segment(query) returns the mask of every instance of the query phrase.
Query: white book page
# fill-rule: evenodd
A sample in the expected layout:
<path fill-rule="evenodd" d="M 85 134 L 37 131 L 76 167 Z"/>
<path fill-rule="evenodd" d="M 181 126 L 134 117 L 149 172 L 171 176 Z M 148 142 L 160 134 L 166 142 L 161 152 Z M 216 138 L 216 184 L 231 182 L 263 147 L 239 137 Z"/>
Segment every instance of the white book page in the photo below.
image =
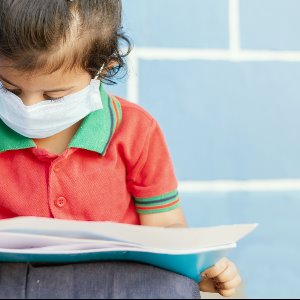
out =
<path fill-rule="evenodd" d="M 204 248 L 200 250 L 189 251 L 167 250 L 152 249 L 143 247 L 139 247 L 125 243 L 106 241 L 97 241 L 80 239 L 48 237 L 48 236 L 11 233 L 0 233 L 0 252 L 26 254 L 73 254 L 82 253 L 109 252 L 113 251 L 124 252 L 130 251 L 135 252 L 141 252 L 165 254 L 193 254 L 219 250 L 219 247 Z M 223 246 L 222 249 L 228 249 L 236 247 L 236 244 Z"/>
<path fill-rule="evenodd" d="M 67 221 L 63 220 L 26 217 L 4 220 L 0 221 L 0 232 L 18 233 L 47 236 L 69 238 L 109 241 L 113 242 L 126 243 L 147 249 L 165 252 L 175 251 L 188 252 L 195 252 L 211 248 L 215 249 L 234 244 L 257 227 L 257 224 L 224 226 L 205 228 L 162 228 L 104 222 Z"/>
<path fill-rule="evenodd" d="M 5 250 L 32 250 L 36 249 L 40 251 L 40 250 L 45 249 L 45 250 L 52 249 L 88 249 L 95 248 L 99 249 L 106 248 L 120 248 L 124 247 L 128 248 L 132 247 L 137 248 L 136 246 L 129 243 L 125 243 L 102 240 L 77 239 L 69 238 L 47 236 L 41 235 L 37 235 L 18 233 L 0 232 L 0 249 Z"/>

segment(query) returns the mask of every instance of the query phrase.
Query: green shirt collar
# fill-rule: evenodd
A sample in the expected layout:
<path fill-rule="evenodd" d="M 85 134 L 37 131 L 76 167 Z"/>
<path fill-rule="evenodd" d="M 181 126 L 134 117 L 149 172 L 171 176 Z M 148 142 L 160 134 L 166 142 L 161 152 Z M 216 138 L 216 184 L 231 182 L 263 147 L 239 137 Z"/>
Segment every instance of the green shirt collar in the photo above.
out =
<path fill-rule="evenodd" d="M 103 84 L 101 84 L 100 89 L 101 97 L 103 105 L 103 109 L 98 110 L 88 115 L 83 121 L 80 127 L 71 141 L 68 148 L 79 148 L 97 152 L 102 155 L 105 155 L 107 149 L 116 129 L 117 129 L 120 124 L 122 117 L 122 112 L 120 103 L 116 98 L 107 94 L 103 88 Z M 0 153 L 11 150 L 18 150 L 32 148 L 36 148 L 36 145 L 32 139 L 23 136 L 10 129 L 0 118 Z"/>

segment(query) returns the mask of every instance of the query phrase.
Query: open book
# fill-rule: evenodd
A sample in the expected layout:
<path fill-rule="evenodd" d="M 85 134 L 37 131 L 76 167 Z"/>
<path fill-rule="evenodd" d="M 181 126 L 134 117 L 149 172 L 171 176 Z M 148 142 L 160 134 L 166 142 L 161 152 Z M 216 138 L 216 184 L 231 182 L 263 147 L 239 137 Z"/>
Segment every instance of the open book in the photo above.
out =
<path fill-rule="evenodd" d="M 150 264 L 191 278 L 200 282 L 200 273 L 213 265 L 226 254 L 229 249 L 235 248 L 238 241 L 255 229 L 257 225 L 237 225 L 206 228 L 162 228 L 104 222 L 71 221 L 30 217 L 20 217 L 0 221 L 0 262 L 63 263 L 73 263 L 99 261 L 132 261 Z"/>

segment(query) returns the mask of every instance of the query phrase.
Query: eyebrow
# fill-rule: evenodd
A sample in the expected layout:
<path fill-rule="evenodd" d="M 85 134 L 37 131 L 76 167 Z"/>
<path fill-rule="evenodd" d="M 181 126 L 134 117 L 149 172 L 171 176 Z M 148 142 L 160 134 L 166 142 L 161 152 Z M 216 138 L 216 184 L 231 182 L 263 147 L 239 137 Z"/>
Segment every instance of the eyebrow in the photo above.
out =
<path fill-rule="evenodd" d="M 52 90 L 44 91 L 48 93 L 58 92 L 67 91 L 72 89 L 76 86 L 70 86 L 72 87 L 61 88 Z M 21 88 L 17 86 L 17 85 L 5 78 L 1 75 L 0 74 L 0 79 L 10 84 L 11 85 L 15 86 L 15 87 L 19 89 Z"/>

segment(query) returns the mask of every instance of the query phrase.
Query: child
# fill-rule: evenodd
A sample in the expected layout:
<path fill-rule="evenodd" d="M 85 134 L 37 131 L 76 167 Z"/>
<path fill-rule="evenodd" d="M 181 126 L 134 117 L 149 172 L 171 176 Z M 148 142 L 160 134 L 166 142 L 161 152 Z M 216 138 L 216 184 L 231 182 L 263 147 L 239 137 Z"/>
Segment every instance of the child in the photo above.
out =
<path fill-rule="evenodd" d="M 155 120 L 142 108 L 124 100 L 107 94 L 100 81 L 109 81 L 124 65 L 124 56 L 119 49 L 120 40 L 128 41 L 121 31 L 121 0 L 1 0 L 0 5 L 0 110 L 0 219 L 28 216 L 95 221 L 108 221 L 164 227 L 186 226 L 177 191 L 177 183 L 169 153 L 161 129 Z M 16 298 L 73 297 L 77 298 L 110 297 L 168 298 L 199 297 L 199 289 L 195 294 L 195 283 L 184 277 L 137 263 L 107 263 L 55 266 L 24 264 L 0 264 L 0 296 Z M 201 290 L 229 296 L 234 293 L 241 280 L 234 263 L 224 259 L 203 274 L 205 279 L 199 284 Z"/>

